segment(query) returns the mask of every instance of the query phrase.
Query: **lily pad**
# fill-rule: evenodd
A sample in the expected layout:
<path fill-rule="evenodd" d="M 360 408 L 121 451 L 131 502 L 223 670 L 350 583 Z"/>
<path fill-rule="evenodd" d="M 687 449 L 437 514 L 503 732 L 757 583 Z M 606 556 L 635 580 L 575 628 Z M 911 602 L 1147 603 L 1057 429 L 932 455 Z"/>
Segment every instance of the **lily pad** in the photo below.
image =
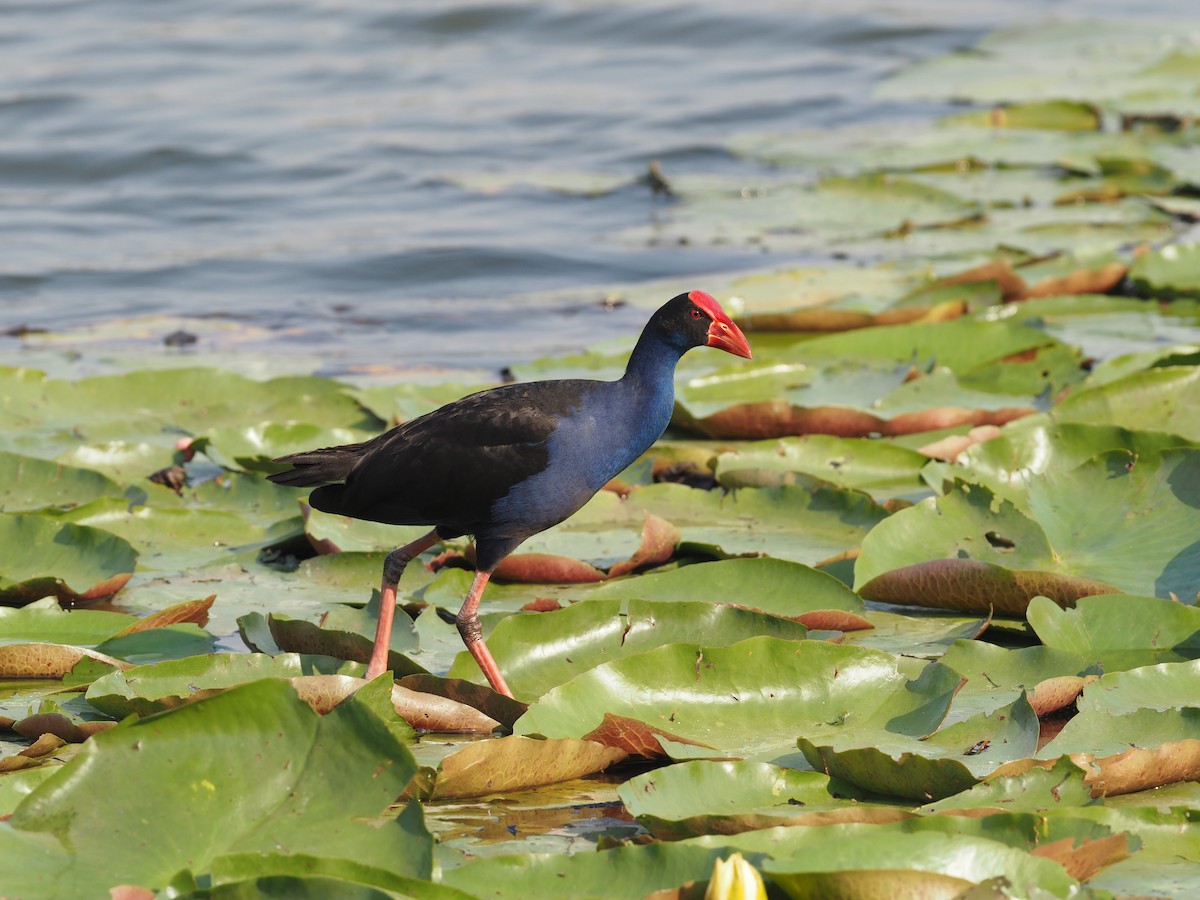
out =
<path fill-rule="evenodd" d="M 798 475 L 815 477 L 841 488 L 864 491 L 882 500 L 921 492 L 920 470 L 929 460 L 924 454 L 880 440 L 857 439 L 813 434 L 800 437 L 748 443 L 718 456 L 716 471 L 718 481 L 727 488 L 747 485 L 766 487 L 787 484 Z"/>
<path fill-rule="evenodd" d="M 1132 459 L 1126 451 L 1109 452 L 1067 472 L 1053 471 L 1029 483 L 1023 510 L 995 497 L 986 487 L 958 482 L 947 494 L 902 511 L 880 525 L 866 539 L 856 567 L 856 583 L 863 596 L 879 600 L 965 609 L 988 607 L 1021 615 L 1031 598 L 1042 593 L 1065 605 L 1083 596 L 1113 593 L 1113 588 L 1158 596 L 1194 591 L 1200 579 L 1200 548 L 1190 538 L 1194 525 L 1200 527 L 1200 500 L 1193 496 L 1196 480 L 1191 473 L 1200 463 L 1200 454 L 1187 449 Z M 1137 532 L 1113 526 L 1137 516 Z"/>
<path fill-rule="evenodd" d="M 34 510 L 49 507 L 74 507 L 101 497 L 123 497 L 127 490 L 101 473 L 19 454 L 0 451 L 0 508 L 9 513 Z"/>
<path fill-rule="evenodd" d="M 742 489 L 730 494 L 699 491 L 678 485 L 660 484 L 637 490 L 625 502 L 629 508 L 648 511 L 678 526 L 682 535 L 681 552 L 696 551 L 719 557 L 762 554 L 812 565 L 859 543 L 870 528 L 888 514 L 863 494 L 830 490 L 808 491 L 797 486 L 772 489 Z"/>
<path fill-rule="evenodd" d="M 132 575 L 138 554 L 126 540 L 98 528 L 68 523 L 58 523 L 38 515 L 0 515 L 0 544 L 7 548 L 0 570 L 0 604 L 19 606 L 48 595 L 71 601 L 89 601 L 111 596 L 123 587 Z"/>
<path fill-rule="evenodd" d="M 432 844 L 417 811 L 377 825 L 369 820 L 381 816 L 417 768 L 410 753 L 378 710 L 386 703 L 387 686 L 379 683 L 322 718 L 284 682 L 265 679 L 148 721 L 130 721 L 91 740 L 86 754 L 37 787 L 18 807 L 0 835 L 4 848 L 1 880 L 9 891 L 21 896 L 82 895 L 99 884 L 163 886 L 183 867 L 201 874 L 227 853 L 272 852 L 285 845 L 291 852 L 354 860 L 409 877 L 429 878 Z M 180 773 L 180 759 L 205 759 L 204 769 Z M 135 772 L 138 784 L 154 784 L 155 790 L 119 789 Z M 111 798 L 102 805 L 82 799 L 98 793 Z"/>
<path fill-rule="evenodd" d="M 1038 720 L 1026 699 L 1022 698 L 990 714 L 980 714 L 919 739 L 908 735 L 873 735 L 869 741 L 849 729 L 831 742 L 803 737 L 799 739 L 800 748 L 814 768 L 878 795 L 905 797 L 926 802 L 952 796 L 966 790 L 1004 763 L 1031 755 L 1036 751 L 1039 731 Z"/>
<path fill-rule="evenodd" d="M 623 600 L 591 599 L 554 612 L 517 614 L 501 620 L 488 638 L 488 646 L 516 697 L 530 702 L 573 677 L 607 661 L 627 657 L 667 643 L 704 641 L 708 646 L 722 646 L 763 634 L 789 641 L 803 640 L 809 629 L 793 620 L 729 606 L 699 602 Z M 450 669 L 450 676 L 480 681 L 483 675 L 471 656 L 463 651 Z"/>
<path fill-rule="evenodd" d="M 858 803 L 864 797 L 854 786 L 820 773 L 794 770 L 759 762 L 693 760 L 635 776 L 618 788 L 618 795 L 628 811 L 661 840 L 676 840 L 703 834 L 727 834 L 784 824 L 820 824 L 848 820 L 867 821 L 879 814 L 908 814 L 900 809 Z"/>
<path fill-rule="evenodd" d="M 1200 297 L 1200 244 L 1170 244 L 1157 250 L 1147 252 L 1137 257 L 1130 271 L 1130 278 L 1135 288 L 1142 294 L 1167 299 L 1182 297 Z"/>
<path fill-rule="evenodd" d="M 115 718 L 122 718 L 132 713 L 142 716 L 192 703 L 212 692 L 234 687 L 247 682 L 267 678 L 289 678 L 310 674 L 360 674 L 362 665 L 328 658 L 283 654 L 272 657 L 262 654 L 232 654 L 226 653 L 161 662 L 113 673 L 97 680 L 89 688 L 85 698 L 94 707 Z"/>
<path fill-rule="evenodd" d="M 815 641 L 787 641 L 759 636 L 724 648 L 675 643 L 599 666 L 544 694 L 515 725 L 516 733 L 557 737 L 582 736 L 598 726 L 606 712 L 626 716 L 723 751 L 729 756 L 771 760 L 790 755 L 797 735 L 831 736 L 847 728 L 922 736 L 933 731 L 943 718 L 960 680 L 957 674 L 932 663 L 917 681 L 904 677 L 891 654 Z"/>

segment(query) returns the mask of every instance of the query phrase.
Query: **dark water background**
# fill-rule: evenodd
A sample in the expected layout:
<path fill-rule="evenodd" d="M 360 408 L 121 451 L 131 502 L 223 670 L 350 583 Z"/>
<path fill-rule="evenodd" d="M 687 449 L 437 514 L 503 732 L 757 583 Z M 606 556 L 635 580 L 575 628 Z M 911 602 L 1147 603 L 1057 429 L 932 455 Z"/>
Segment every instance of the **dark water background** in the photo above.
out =
<path fill-rule="evenodd" d="M 208 3 L 35 0 L 0 4 L 0 329 L 29 325 L 85 340 L 97 325 L 133 318 L 130 336 L 159 352 L 172 315 L 222 323 L 230 345 L 251 353 L 301 356 L 334 373 L 369 363 L 490 367 L 637 331 L 644 311 L 603 308 L 603 286 L 657 278 L 678 280 L 678 290 L 703 286 L 703 273 L 798 261 L 753 250 L 650 246 L 616 238 L 621 230 L 655 220 L 670 202 L 633 182 L 656 159 L 668 174 L 756 172 L 724 148 L 739 132 L 781 132 L 908 116 L 928 121 L 940 107 L 882 105 L 871 97 L 878 81 L 906 63 L 968 45 L 996 27 L 1124 15 L 1187 15 L 1196 0 L 1153 0 L 1133 8 L 1122 0 L 892 0 L 696 2 L 565 0 L 495 3 L 304 0 Z M 628 177 L 629 185 L 597 198 L 532 188 L 484 189 L 479 182 L 532 171 Z M 21 337 L 4 337 L 3 362 L 19 361 L 31 346 Z M 203 345 L 224 339 L 199 327 Z"/>

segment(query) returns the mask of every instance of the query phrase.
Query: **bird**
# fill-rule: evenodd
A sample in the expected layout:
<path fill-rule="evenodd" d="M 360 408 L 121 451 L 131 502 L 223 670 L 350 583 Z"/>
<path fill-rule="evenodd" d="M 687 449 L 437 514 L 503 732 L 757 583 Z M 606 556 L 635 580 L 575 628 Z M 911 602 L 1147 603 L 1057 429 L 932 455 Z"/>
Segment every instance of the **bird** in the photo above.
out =
<path fill-rule="evenodd" d="M 476 572 L 455 622 L 462 640 L 494 691 L 513 697 L 482 636 L 478 606 L 495 567 L 526 539 L 567 519 L 642 454 L 666 431 L 674 409 L 674 375 L 677 362 L 692 348 L 708 345 L 747 359 L 753 358 L 748 339 L 710 294 L 695 290 L 674 296 L 650 316 L 630 356 L 623 375 L 615 381 L 567 379 L 508 384 L 474 393 L 399 425 L 365 442 L 289 454 L 274 461 L 292 467 L 267 476 L 273 483 L 313 489 L 307 503 L 319 511 L 386 524 L 432 526 L 427 534 L 388 553 L 383 566 L 380 609 L 366 679 L 376 678 L 386 670 L 399 579 L 408 563 L 439 542 L 467 535 L 474 537 Z"/>

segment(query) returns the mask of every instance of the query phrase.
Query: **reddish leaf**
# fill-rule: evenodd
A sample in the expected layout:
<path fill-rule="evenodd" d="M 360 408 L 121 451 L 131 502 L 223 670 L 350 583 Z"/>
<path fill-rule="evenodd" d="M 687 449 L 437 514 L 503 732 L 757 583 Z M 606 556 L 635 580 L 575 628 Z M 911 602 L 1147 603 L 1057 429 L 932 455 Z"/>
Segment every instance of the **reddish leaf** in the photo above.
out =
<path fill-rule="evenodd" d="M 608 573 L 609 577 L 616 577 L 627 574 L 641 568 L 662 564 L 670 560 L 682 536 L 678 528 L 671 523 L 647 511 L 642 531 L 641 543 L 630 559 L 612 566 Z"/>
<path fill-rule="evenodd" d="M 1067 608 L 1082 596 L 1119 593 L 1116 588 L 1084 578 L 1032 570 L 1012 570 L 971 559 L 941 559 L 899 568 L 871 580 L 858 591 L 862 597 L 883 602 L 986 613 L 991 610 L 1000 615 L 1023 616 L 1031 599 L 1040 594 Z"/>
<path fill-rule="evenodd" d="M 1075 702 L 1086 686 L 1098 680 L 1098 675 L 1089 675 L 1085 677 L 1074 675 L 1067 675 L 1047 679 L 1037 684 L 1028 695 L 1028 699 L 1037 716 L 1040 718 L 1062 709 Z"/>
<path fill-rule="evenodd" d="M 714 749 L 703 743 L 674 735 L 669 732 L 656 728 L 638 720 L 610 713 L 606 713 L 600 726 L 583 736 L 584 740 L 595 741 L 609 747 L 617 748 L 632 756 L 637 756 L 653 759 L 665 759 L 670 758 L 657 738 L 660 736 L 673 742 Z"/>
<path fill-rule="evenodd" d="M 26 738 L 38 738 L 48 733 L 67 743 L 80 743 L 97 733 L 116 726 L 117 722 L 107 721 L 99 721 L 76 723 L 61 713 L 43 713 L 30 716 L 13 724 L 12 729 Z"/>
<path fill-rule="evenodd" d="M 1030 851 L 1033 855 L 1051 859 L 1063 867 L 1070 876 L 1080 881 L 1085 881 L 1103 869 L 1129 856 L 1128 835 L 1120 833 L 1101 838 L 1076 842 L 1075 838 L 1065 838 L 1038 846 Z"/>
<path fill-rule="evenodd" d="M 113 637 L 118 637 L 175 624 L 193 623 L 201 627 L 207 625 L 211 607 L 217 596 L 213 594 L 203 599 L 182 602 L 139 619 L 126 628 L 116 633 Z"/>

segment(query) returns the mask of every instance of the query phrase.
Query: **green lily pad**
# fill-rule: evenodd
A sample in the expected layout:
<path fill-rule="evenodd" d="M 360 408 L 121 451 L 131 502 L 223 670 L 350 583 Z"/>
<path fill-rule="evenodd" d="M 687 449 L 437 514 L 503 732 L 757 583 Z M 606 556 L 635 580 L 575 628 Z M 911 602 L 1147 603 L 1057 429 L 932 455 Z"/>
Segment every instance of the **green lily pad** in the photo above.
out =
<path fill-rule="evenodd" d="M 54 598 L 46 598 L 29 604 L 20 609 L 0 608 L 0 645 L 28 642 L 39 642 L 89 646 L 98 645 L 134 623 L 136 619 L 126 614 L 108 611 L 83 609 L 65 610 Z"/>
<path fill-rule="evenodd" d="M 0 569 L 0 604 L 19 606 L 51 594 L 63 600 L 95 600 L 115 594 L 131 578 L 138 554 L 126 540 L 98 528 L 58 522 L 36 515 L 0 515 L 0 546 L 7 548 Z"/>
<path fill-rule="evenodd" d="M 1083 771 L 1068 759 L 1062 758 L 1050 769 L 1035 768 L 1021 774 L 988 779 L 961 793 L 941 799 L 920 809 L 921 813 L 938 814 L 954 810 L 977 810 L 990 808 L 1010 812 L 1036 812 L 1086 806 L 1097 802 L 1084 782 Z"/>
<path fill-rule="evenodd" d="M 1021 615 L 1031 598 L 1042 593 L 1065 604 L 1086 595 L 1114 593 L 1112 589 L 1162 596 L 1193 591 L 1200 578 L 1200 547 L 1191 541 L 1192 528 L 1200 526 L 1200 499 L 1195 498 L 1193 471 L 1200 463 L 1200 454 L 1186 448 L 1133 459 L 1124 451 L 1109 452 L 1067 472 L 1052 471 L 1028 483 L 1024 509 L 997 498 L 986 487 L 959 482 L 946 494 L 901 511 L 875 529 L 864 542 L 856 568 L 856 584 L 864 598 L 965 609 L 973 603 Z M 1137 532 L 1113 526 L 1138 516 Z"/>
<path fill-rule="evenodd" d="M 803 819 L 808 813 L 869 808 L 871 804 L 861 805 L 862 794 L 850 784 L 820 773 L 785 769 L 762 762 L 693 760 L 637 775 L 616 790 L 626 809 L 659 839 L 677 840 L 702 834 L 731 833 L 784 824 L 790 819 Z"/>
<path fill-rule="evenodd" d="M 1115 381 L 1072 393 L 1055 409 L 1054 418 L 1059 422 L 1081 422 L 1105 425 L 1115 425 L 1134 430 L 1150 430 L 1177 434 L 1191 441 L 1200 441 L 1200 368 L 1193 366 L 1164 366 L 1133 374 Z"/>
<path fill-rule="evenodd" d="M 281 530 L 264 534 L 262 527 L 244 515 L 219 510 L 168 508 L 153 506 L 130 507 L 128 503 L 111 499 L 102 499 L 59 515 L 59 519 L 107 531 L 128 542 L 137 550 L 139 571 L 173 571 L 227 561 L 236 555 L 280 540 L 289 534 L 299 534 L 300 518 L 281 523 Z"/>
<path fill-rule="evenodd" d="M 1181 297 L 1200 297 L 1200 244 L 1170 244 L 1162 248 L 1144 253 L 1136 258 L 1130 270 L 1129 276 L 1135 288 L 1144 295 L 1170 299 Z"/>
<path fill-rule="evenodd" d="M 980 110 L 949 116 L 942 120 L 943 125 L 959 126 L 963 125 L 993 128 L 1041 128 L 1070 131 L 1090 131 L 1099 129 L 1101 124 L 1099 112 L 1092 104 L 1052 100 L 998 106 L 988 110 Z"/>
<path fill-rule="evenodd" d="M 588 592 L 588 598 L 598 600 L 633 598 L 655 601 L 695 601 L 736 604 L 777 616 L 794 617 L 820 610 L 841 610 L 860 615 L 864 608 L 863 601 L 836 578 L 805 565 L 780 559 L 761 557 L 705 562 L 608 582 Z"/>
<path fill-rule="evenodd" d="M 1036 754 L 1041 759 L 1052 759 L 1072 753 L 1087 753 L 1099 757 L 1122 753 L 1132 748 L 1153 749 L 1169 743 L 1184 741 L 1200 742 L 1200 708 L 1140 709 L 1123 714 L 1097 706 L 1082 711 L 1071 719 L 1059 734 Z"/>
<path fill-rule="evenodd" d="M 117 483 L 99 472 L 12 453 L 0 451 L 0 508 L 9 513 L 53 507 L 67 508 L 77 506 L 101 497 L 123 497 L 127 491 Z"/>
<path fill-rule="evenodd" d="M 1164 663 L 1104 674 L 1098 681 L 1088 685 L 1077 703 L 1079 711 L 1104 710 L 1117 715 L 1125 715 L 1141 710 L 1183 709 L 1197 704 L 1195 686 L 1200 675 L 1200 660 L 1191 660 L 1186 662 Z"/>
<path fill-rule="evenodd" d="M 857 439 L 813 434 L 800 437 L 748 443 L 718 456 L 716 471 L 718 482 L 727 487 L 750 486 L 769 487 L 787 484 L 798 475 L 818 478 L 840 488 L 866 491 L 878 500 L 914 494 L 921 490 L 920 470 L 930 460 L 918 452 L 879 440 Z"/>
<path fill-rule="evenodd" d="M 193 442 L 194 449 L 203 453 L 219 465 L 235 470 L 272 473 L 286 470 L 288 465 L 271 462 L 277 457 L 318 447 L 329 447 L 360 442 L 373 437 L 377 432 L 315 425 L 304 422 L 261 422 L 248 425 L 238 425 L 209 429 Z"/>
<path fill-rule="evenodd" d="M 469 394 L 495 386 L 489 383 L 466 384 L 451 382 L 439 382 L 423 383 L 415 381 L 352 389 L 347 392 L 380 419 L 388 423 L 404 422 L 422 415 Z"/>
<path fill-rule="evenodd" d="M 196 695 L 211 691 L 231 688 L 250 681 L 267 678 L 287 678 L 316 674 L 361 674 L 363 665 L 319 656 L 247 654 L 224 653 L 162 662 L 111 673 L 95 681 L 88 689 L 86 699 L 94 707 L 115 718 L 122 718 L 132 713 L 144 716 L 191 703 Z"/>
<path fill-rule="evenodd" d="M 805 639 L 808 628 L 790 619 L 724 605 L 699 602 L 590 599 L 553 612 L 516 614 L 499 622 L 486 641 L 515 697 L 532 702 L 549 690 L 598 665 L 670 643 L 703 641 L 710 646 L 725 646 L 759 634 L 792 641 Z M 484 676 L 468 652 L 462 652 L 451 668 L 448 676 L 481 681 Z"/>
<path fill-rule="evenodd" d="M 478 859 L 443 873 L 442 882 L 474 894 L 485 884 L 492 898 L 519 900 L 535 898 L 644 897 L 654 892 L 709 879 L 716 860 L 726 854 L 718 848 L 656 843 L 643 846 L 626 846 L 591 853 L 559 854 L 540 854 L 530 853 Z"/>
<path fill-rule="evenodd" d="M 1122 595 L 1101 595 L 1079 599 L 1074 609 L 1062 609 L 1045 598 L 1035 598 L 1029 605 L 1028 618 L 1038 637 L 1048 648 L 1102 663 L 1107 671 L 1164 662 L 1178 662 L 1200 657 L 1200 608 L 1163 598 Z"/>
<path fill-rule="evenodd" d="M 375 824 L 417 769 L 410 752 L 396 736 L 385 684 L 374 684 L 327 715 L 319 716 L 283 681 L 264 680 L 147 721 L 130 721 L 90 740 L 87 752 L 36 788 L 17 808 L 0 835 L 4 848 L 0 879 L 9 891 L 21 896 L 81 896 L 99 884 L 163 886 L 183 867 L 202 874 L 224 854 L 288 851 L 356 861 L 409 877 L 429 878 L 432 844 L 417 811 Z M 201 769 L 179 767 L 188 759 L 205 761 Z"/>
<path fill-rule="evenodd" d="M 998 880 L 1019 896 L 1031 896 L 1040 891 L 1055 897 L 1071 897 L 1079 885 L 1057 864 L 987 838 L 927 833 L 896 834 L 870 841 L 828 840 L 764 862 L 763 871 L 791 898 L 840 895 L 869 896 L 873 894 L 888 895 L 896 889 L 911 891 L 913 896 L 955 896 L 966 892 L 973 885 Z"/>
<path fill-rule="evenodd" d="M 1033 755 L 1037 748 L 1039 731 L 1038 720 L 1027 700 L 1023 696 L 1013 703 L 989 714 L 979 714 L 922 738 L 905 735 L 855 734 L 851 728 L 831 741 L 800 737 L 799 745 L 812 767 L 874 794 L 903 797 L 927 802 L 952 796 L 968 789 L 1003 763 Z"/>
<path fill-rule="evenodd" d="M 583 736 L 599 726 L 606 712 L 628 717 L 675 735 L 713 747 L 728 756 L 772 760 L 791 754 L 796 735 L 832 736 L 847 728 L 922 736 L 931 733 L 942 720 L 960 680 L 957 674 L 932 663 L 918 680 L 909 680 L 899 671 L 895 657 L 883 652 L 811 641 L 787 641 L 760 636 L 724 648 L 674 644 L 600 665 L 543 695 L 514 726 L 517 734 L 540 734 L 550 737 Z"/>
<path fill-rule="evenodd" d="M 1140 430 L 1134 431 L 1117 426 L 1056 422 L 1053 416 L 1034 416 L 1006 425 L 997 437 L 971 447 L 957 457 L 954 463 L 930 463 L 922 472 L 922 476 L 935 487 L 944 479 L 959 477 L 988 487 L 997 495 L 1023 507 L 1028 503 L 1028 486 L 1049 471 L 1073 469 L 1100 454 L 1118 450 L 1125 450 L 1132 461 L 1144 454 L 1155 456 L 1165 450 L 1188 445 L 1184 439 L 1161 432 Z"/>
<path fill-rule="evenodd" d="M 682 532 L 681 552 L 696 551 L 718 557 L 765 555 L 812 565 L 858 544 L 873 526 L 888 515 L 864 494 L 831 490 L 808 491 L 796 486 L 773 489 L 742 489 L 730 494 L 694 490 L 680 485 L 659 484 L 637 490 L 624 501 L 632 509 L 644 509 L 672 523 Z"/>

